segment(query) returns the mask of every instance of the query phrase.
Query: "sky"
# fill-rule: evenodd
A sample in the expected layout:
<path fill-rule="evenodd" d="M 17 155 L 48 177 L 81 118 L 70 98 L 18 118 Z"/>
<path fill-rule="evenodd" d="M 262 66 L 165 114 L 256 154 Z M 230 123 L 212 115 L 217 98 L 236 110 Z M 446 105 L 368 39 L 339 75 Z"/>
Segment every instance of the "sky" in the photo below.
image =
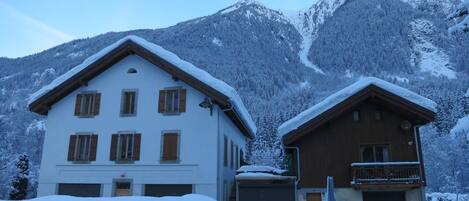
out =
<path fill-rule="evenodd" d="M 154 29 L 167 27 L 191 19 L 212 14 L 237 2 L 237 0 L 0 0 L 0 57 L 15 58 L 25 56 L 42 51 L 71 40 L 89 37 L 112 31 L 123 31 L 137 29 Z M 315 0 L 257 0 L 269 8 L 291 11 L 309 8 Z"/>

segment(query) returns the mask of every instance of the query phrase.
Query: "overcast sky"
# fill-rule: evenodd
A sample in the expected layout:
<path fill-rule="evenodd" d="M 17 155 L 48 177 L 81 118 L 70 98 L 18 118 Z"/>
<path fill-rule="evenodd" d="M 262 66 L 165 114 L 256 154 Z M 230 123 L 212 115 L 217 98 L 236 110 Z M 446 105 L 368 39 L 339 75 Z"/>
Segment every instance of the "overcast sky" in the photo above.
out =
<path fill-rule="evenodd" d="M 0 57 L 7 57 L 14 58 L 29 55 L 75 39 L 93 36 L 112 31 L 120 31 L 136 29 L 151 29 L 167 27 L 183 21 L 212 14 L 237 2 L 236 0 L 115 0 L 9 0 L 0 0 Z M 263 4 L 272 9 L 290 10 L 297 10 L 309 8 L 315 0 L 258 0 Z"/>

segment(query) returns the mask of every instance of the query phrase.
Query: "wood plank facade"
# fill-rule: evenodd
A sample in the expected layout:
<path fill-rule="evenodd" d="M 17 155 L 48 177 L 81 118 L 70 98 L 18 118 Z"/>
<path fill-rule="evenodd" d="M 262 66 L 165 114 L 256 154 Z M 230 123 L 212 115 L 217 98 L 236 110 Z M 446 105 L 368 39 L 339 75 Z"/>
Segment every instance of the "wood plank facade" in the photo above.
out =
<path fill-rule="evenodd" d="M 434 113 L 420 108 L 415 109 L 410 108 L 401 101 L 393 101 L 397 96 L 373 86 L 364 89 L 328 111 L 298 128 L 284 136 L 283 141 L 286 146 L 299 148 L 300 172 L 299 188 L 326 188 L 326 176 L 333 176 L 336 188 L 361 188 L 354 181 L 353 175 L 360 167 L 352 167 L 352 163 L 375 162 L 417 162 L 416 166 L 406 169 L 396 166 L 377 166 L 361 171 L 362 175 L 367 172 L 371 175 L 382 174 L 374 177 L 379 179 L 372 178 L 363 187 L 369 188 L 380 187 L 376 185 L 381 181 L 388 185 L 383 189 L 396 189 L 420 187 L 425 184 L 425 176 L 423 170 L 423 163 L 421 155 L 420 138 L 415 128 L 431 121 L 434 117 Z M 395 173 L 412 174 L 409 176 L 419 179 L 417 183 L 402 182 L 406 185 L 396 185 L 401 183 L 387 183 L 386 176 L 390 178 L 390 170 L 395 177 Z M 370 161 L 364 158 L 365 147 L 381 147 L 372 153 L 379 152 L 382 157 L 376 161 Z M 417 110 L 424 111 L 425 115 L 420 115 Z M 294 160 L 296 152 L 290 150 Z M 371 148 L 368 150 L 376 150 Z M 292 164 L 296 164 L 295 160 Z"/>

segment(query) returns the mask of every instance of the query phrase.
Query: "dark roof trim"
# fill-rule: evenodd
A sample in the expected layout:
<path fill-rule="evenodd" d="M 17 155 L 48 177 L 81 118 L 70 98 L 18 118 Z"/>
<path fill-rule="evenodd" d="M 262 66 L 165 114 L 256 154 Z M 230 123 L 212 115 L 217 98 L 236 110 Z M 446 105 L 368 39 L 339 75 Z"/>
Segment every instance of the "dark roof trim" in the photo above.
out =
<path fill-rule="evenodd" d="M 191 75 L 176 67 L 159 56 L 142 47 L 133 41 L 130 40 L 123 43 L 99 59 L 88 66 L 84 69 L 65 81 L 61 84 L 40 97 L 29 105 L 29 110 L 42 115 L 47 115 L 49 110 L 52 106 L 54 104 L 67 95 L 80 87 L 107 69 L 127 56 L 133 54 L 135 54 L 147 60 L 151 63 L 165 71 L 174 77 L 188 84 L 214 100 L 214 102 L 220 106 L 245 136 L 252 139 L 254 135 L 243 121 L 236 110 L 232 106 L 228 97 L 206 84 Z"/>
<path fill-rule="evenodd" d="M 436 114 L 432 111 L 389 92 L 379 87 L 374 85 L 370 85 L 347 99 L 314 118 L 305 123 L 298 128 L 283 136 L 282 140 L 285 145 L 290 145 L 294 142 L 298 140 L 312 131 L 348 110 L 370 97 L 377 97 L 382 99 L 388 103 L 395 105 L 419 117 L 419 124 L 425 124 L 435 120 Z"/>

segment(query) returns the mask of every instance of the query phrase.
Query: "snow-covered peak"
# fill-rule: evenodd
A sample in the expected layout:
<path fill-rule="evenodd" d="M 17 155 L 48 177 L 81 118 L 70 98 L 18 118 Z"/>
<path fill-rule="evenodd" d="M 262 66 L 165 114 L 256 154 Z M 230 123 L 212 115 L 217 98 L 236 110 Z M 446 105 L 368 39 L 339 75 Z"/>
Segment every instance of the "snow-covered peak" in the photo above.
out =
<path fill-rule="evenodd" d="M 240 8 L 245 7 L 243 6 L 254 5 L 260 7 L 266 8 L 263 4 L 255 0 L 240 0 L 234 4 L 220 11 L 218 11 L 222 14 L 226 14 L 234 11 L 239 9 Z"/>
<path fill-rule="evenodd" d="M 302 125 L 334 107 L 360 91 L 371 85 L 376 86 L 395 95 L 407 100 L 415 104 L 434 112 L 436 112 L 437 104 L 433 101 L 417 94 L 409 90 L 399 86 L 380 79 L 373 77 L 363 77 L 358 81 L 343 89 L 329 96 L 322 101 L 307 109 L 291 119 L 280 125 L 278 129 L 278 135 L 282 137 L 287 134 L 298 128 Z"/>
<path fill-rule="evenodd" d="M 251 18 L 259 20 L 266 18 L 270 20 L 275 21 L 286 24 L 288 23 L 288 20 L 284 17 L 282 12 L 272 9 L 269 8 L 257 1 L 253 0 L 242 0 L 224 9 L 219 11 L 217 14 L 225 15 L 228 14 L 233 14 L 233 13 L 242 15 L 248 19 L 252 19 Z"/>

